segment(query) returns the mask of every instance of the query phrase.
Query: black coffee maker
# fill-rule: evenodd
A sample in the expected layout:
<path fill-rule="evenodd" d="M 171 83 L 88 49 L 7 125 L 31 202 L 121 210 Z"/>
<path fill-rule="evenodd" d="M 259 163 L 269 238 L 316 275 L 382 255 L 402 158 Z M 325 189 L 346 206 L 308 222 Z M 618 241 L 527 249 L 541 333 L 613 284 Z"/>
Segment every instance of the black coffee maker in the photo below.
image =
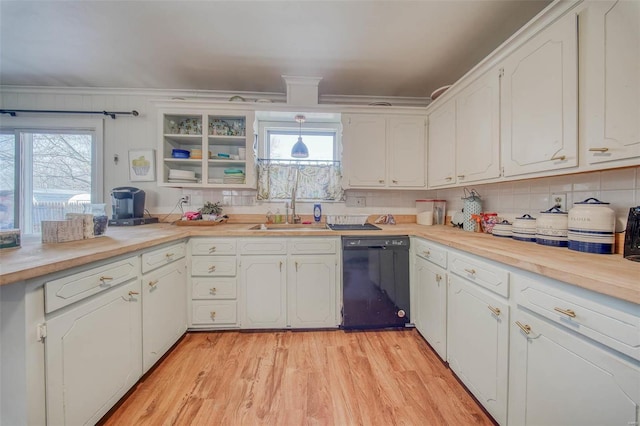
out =
<path fill-rule="evenodd" d="M 134 187 L 120 187 L 113 188 L 111 193 L 112 199 L 112 219 L 109 220 L 109 225 L 120 226 L 140 225 L 150 223 L 156 223 L 159 219 L 150 217 L 144 217 L 145 205 L 145 191 Z"/>
<path fill-rule="evenodd" d="M 624 248 L 624 257 L 630 260 L 640 262 L 640 206 L 630 208 L 626 230 Z"/>

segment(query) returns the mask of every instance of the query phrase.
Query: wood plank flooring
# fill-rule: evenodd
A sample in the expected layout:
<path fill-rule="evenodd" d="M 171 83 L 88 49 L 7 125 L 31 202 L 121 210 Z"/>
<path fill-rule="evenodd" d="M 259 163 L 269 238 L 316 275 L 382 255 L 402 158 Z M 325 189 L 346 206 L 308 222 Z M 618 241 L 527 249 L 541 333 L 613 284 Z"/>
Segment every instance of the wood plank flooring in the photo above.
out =
<path fill-rule="evenodd" d="M 415 330 L 350 332 L 332 330 L 328 331 L 220 332 L 189 332 L 169 355 L 145 378 L 120 406 L 102 420 L 105 425 L 409 425 L 493 425 L 492 421 L 469 395 Z"/>

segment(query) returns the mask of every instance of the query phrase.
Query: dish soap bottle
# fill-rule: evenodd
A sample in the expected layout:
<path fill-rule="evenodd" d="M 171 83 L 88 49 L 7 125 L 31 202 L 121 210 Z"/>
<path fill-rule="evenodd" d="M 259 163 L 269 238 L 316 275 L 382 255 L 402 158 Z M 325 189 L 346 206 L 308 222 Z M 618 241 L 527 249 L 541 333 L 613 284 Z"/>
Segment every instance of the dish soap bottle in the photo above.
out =
<path fill-rule="evenodd" d="M 317 203 L 319 204 L 314 204 L 314 220 L 317 224 L 318 223 L 321 221 L 321 214 L 322 216 L 321 209 L 321 204 Z"/>

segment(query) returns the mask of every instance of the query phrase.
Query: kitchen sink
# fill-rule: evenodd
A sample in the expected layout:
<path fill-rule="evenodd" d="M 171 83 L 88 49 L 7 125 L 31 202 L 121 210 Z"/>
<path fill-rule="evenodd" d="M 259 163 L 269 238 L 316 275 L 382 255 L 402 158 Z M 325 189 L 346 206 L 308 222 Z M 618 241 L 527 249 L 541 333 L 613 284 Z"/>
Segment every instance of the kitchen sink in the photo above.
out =
<path fill-rule="evenodd" d="M 252 230 L 275 231 L 319 231 L 331 229 L 324 223 L 319 224 L 259 224 L 248 229 Z"/>

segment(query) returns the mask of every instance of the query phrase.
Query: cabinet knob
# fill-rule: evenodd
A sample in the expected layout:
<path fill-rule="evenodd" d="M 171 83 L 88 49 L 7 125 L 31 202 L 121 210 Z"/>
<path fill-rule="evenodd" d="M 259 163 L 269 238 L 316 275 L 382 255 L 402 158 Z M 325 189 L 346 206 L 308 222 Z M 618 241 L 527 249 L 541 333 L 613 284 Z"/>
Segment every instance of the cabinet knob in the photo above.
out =
<path fill-rule="evenodd" d="M 562 161 L 566 160 L 566 156 L 564 155 L 560 155 L 558 156 L 554 156 L 550 158 L 550 161 Z"/>
<path fill-rule="evenodd" d="M 456 176 L 460 179 L 464 179 L 465 177 L 465 175 L 458 175 Z"/>
<path fill-rule="evenodd" d="M 454 180 L 453 179 L 453 177 L 449 176 L 444 179 L 448 181 Z"/>
<path fill-rule="evenodd" d="M 212 253 L 216 251 L 216 246 L 213 246 L 209 248 L 209 253 Z"/>
<path fill-rule="evenodd" d="M 398 181 L 396 180 L 392 180 L 392 181 L 394 184 L 398 184 Z"/>
<path fill-rule="evenodd" d="M 425 250 L 424 252 L 423 250 L 423 255 L 428 257 L 430 256 L 430 252 L 429 250 Z"/>
<path fill-rule="evenodd" d="M 156 280 L 153 280 L 148 283 L 148 285 L 151 287 L 155 287 L 158 283 L 160 281 Z"/>
<path fill-rule="evenodd" d="M 529 335 L 531 331 L 531 327 L 529 325 L 520 323 L 521 322 L 517 321 L 515 323 L 525 334 Z"/>
<path fill-rule="evenodd" d="M 592 152 L 599 152 L 601 153 L 608 152 L 609 148 L 605 147 L 598 147 L 596 148 L 589 148 L 589 151 Z"/>
<path fill-rule="evenodd" d="M 437 282 L 440 282 L 442 280 L 442 276 L 440 274 L 436 274 L 436 276 L 435 277 Z"/>
<path fill-rule="evenodd" d="M 378 182 L 382 184 L 382 183 L 386 182 L 382 179 L 381 178 Z"/>
<path fill-rule="evenodd" d="M 209 267 L 208 271 L 211 273 L 215 271 L 216 270 L 216 266 L 214 265 L 213 265 Z"/>
<path fill-rule="evenodd" d="M 558 307 L 554 307 L 554 310 L 569 317 L 574 318 L 576 317 L 576 313 L 573 310 L 569 309 L 563 309 Z"/>
<path fill-rule="evenodd" d="M 215 287 L 210 289 L 210 294 L 212 295 L 216 295 L 217 290 Z"/>
<path fill-rule="evenodd" d="M 210 313 L 210 317 L 213 319 L 215 319 L 216 313 L 216 311 L 211 311 Z"/>
<path fill-rule="evenodd" d="M 498 308 L 493 307 L 490 305 L 489 304 L 488 308 L 491 312 L 497 316 L 499 316 L 501 314 L 501 310 Z"/>
<path fill-rule="evenodd" d="M 166 253 L 165 256 L 167 258 L 173 257 L 174 255 L 174 253 Z"/>
<path fill-rule="evenodd" d="M 475 275 L 476 273 L 475 269 L 469 269 L 465 268 L 464 271 L 471 275 Z"/>

